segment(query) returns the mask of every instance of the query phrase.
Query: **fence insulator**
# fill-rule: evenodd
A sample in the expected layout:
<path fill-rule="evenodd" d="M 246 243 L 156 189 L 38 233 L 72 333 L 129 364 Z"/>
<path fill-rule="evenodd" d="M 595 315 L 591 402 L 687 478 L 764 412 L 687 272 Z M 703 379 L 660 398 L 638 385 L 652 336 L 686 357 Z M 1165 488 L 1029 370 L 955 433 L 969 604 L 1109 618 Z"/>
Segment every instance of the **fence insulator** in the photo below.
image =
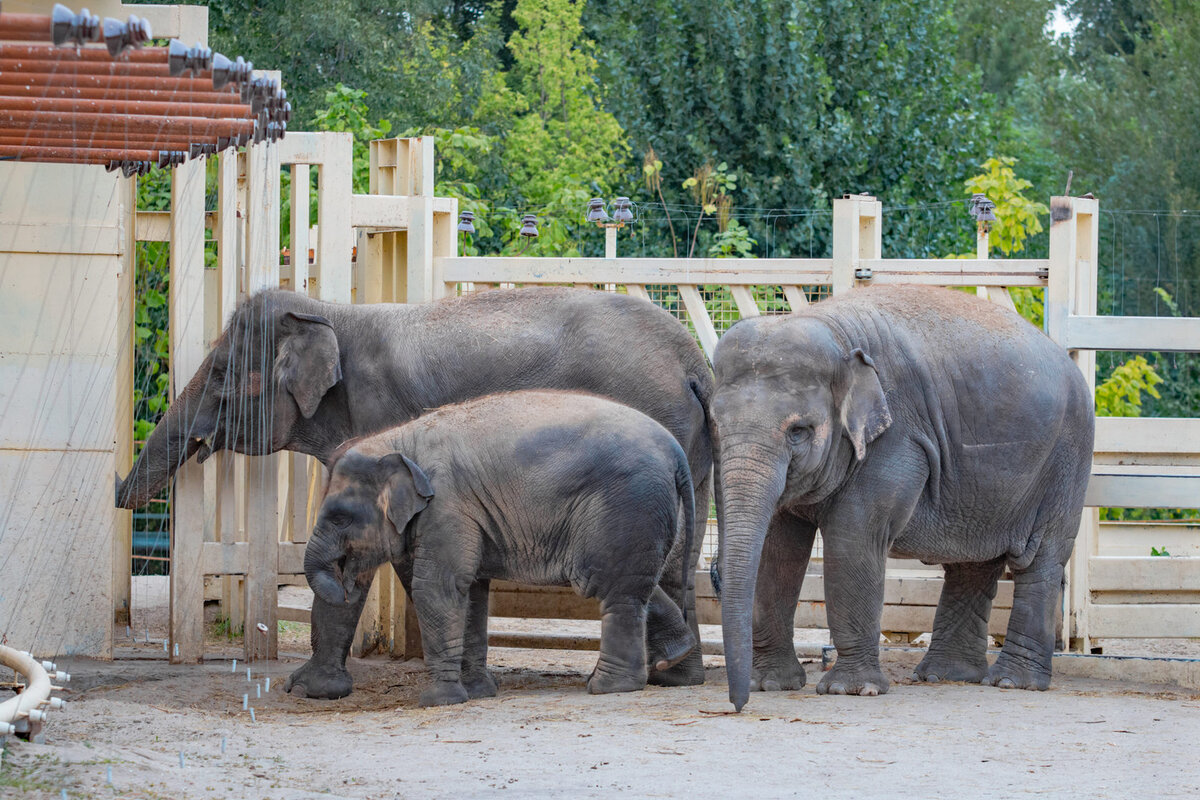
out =
<path fill-rule="evenodd" d="M 219 53 L 214 53 L 212 67 L 212 74 L 213 88 L 219 90 L 228 85 L 239 87 L 249 81 L 253 70 L 253 62 L 247 62 L 240 56 L 234 61 Z"/>
<path fill-rule="evenodd" d="M 213 52 L 210 48 L 204 47 L 197 43 L 194 47 L 189 48 L 182 42 L 176 39 L 171 39 L 168 45 L 168 65 L 169 73 L 173 78 L 188 73 L 195 75 L 212 70 L 213 58 Z"/>
<path fill-rule="evenodd" d="M 130 48 L 140 48 L 144 43 L 152 38 L 152 34 L 149 22 L 132 14 L 126 23 L 112 18 L 105 18 L 103 25 L 103 33 L 108 52 L 114 59 Z"/>
<path fill-rule="evenodd" d="M 62 4 L 56 4 L 51 13 L 51 40 L 57 46 L 72 44 L 80 46 L 86 43 L 100 41 L 102 28 L 100 18 L 89 13 L 87 9 L 82 9 L 80 13 L 76 14 Z"/>

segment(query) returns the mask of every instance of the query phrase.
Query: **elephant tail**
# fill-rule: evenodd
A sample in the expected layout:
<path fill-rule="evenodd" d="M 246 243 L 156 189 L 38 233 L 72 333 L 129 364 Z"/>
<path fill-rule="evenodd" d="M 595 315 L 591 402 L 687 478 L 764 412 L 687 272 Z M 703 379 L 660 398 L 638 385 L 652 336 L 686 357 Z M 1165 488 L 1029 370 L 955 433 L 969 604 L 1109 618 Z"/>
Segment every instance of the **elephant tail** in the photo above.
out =
<path fill-rule="evenodd" d="M 682 449 L 678 449 L 675 479 L 677 494 L 683 504 L 684 542 L 682 561 L 681 585 L 686 590 L 688 585 L 689 571 L 696 566 L 692 562 L 692 549 L 695 532 L 695 505 L 693 484 L 691 472 L 687 459 Z M 685 601 L 682 611 L 685 623 L 687 621 L 687 609 Z"/>

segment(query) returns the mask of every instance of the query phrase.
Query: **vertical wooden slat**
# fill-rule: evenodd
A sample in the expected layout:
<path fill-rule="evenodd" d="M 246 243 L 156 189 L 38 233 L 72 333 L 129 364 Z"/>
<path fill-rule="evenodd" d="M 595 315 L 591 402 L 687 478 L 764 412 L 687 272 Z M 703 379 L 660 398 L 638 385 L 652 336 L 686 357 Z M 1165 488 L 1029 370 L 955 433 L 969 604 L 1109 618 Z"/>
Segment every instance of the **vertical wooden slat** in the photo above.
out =
<path fill-rule="evenodd" d="M 123 255 L 119 277 L 117 323 L 117 362 L 115 378 L 116 438 L 114 456 L 114 467 L 122 478 L 130 474 L 134 454 L 133 431 L 133 404 L 135 348 L 135 295 L 136 261 L 135 221 L 137 198 L 137 179 L 135 175 L 124 180 L 120 188 Z M 129 625 L 131 608 L 132 510 L 115 509 L 115 534 L 113 541 L 113 588 L 114 623 L 119 626 Z"/>
<path fill-rule="evenodd" d="M 204 231 L 205 175 L 204 162 L 194 161 L 177 167 L 172 176 L 169 308 L 172 396 L 176 399 L 204 358 Z M 172 500 L 170 599 L 170 659 L 172 663 L 198 662 L 203 654 L 203 579 L 202 554 L 205 517 L 203 467 L 191 459 L 176 474 Z"/>
<path fill-rule="evenodd" d="M 351 259 L 354 242 L 350 217 L 353 163 L 351 133 L 328 133 L 321 136 L 323 156 L 319 169 L 318 200 L 319 233 L 318 238 L 318 263 L 319 269 L 318 296 L 324 300 L 343 303 L 351 303 Z"/>
<path fill-rule="evenodd" d="M 290 229 L 289 234 L 290 262 L 292 273 L 292 289 L 303 294 L 308 294 L 310 194 L 310 167 L 305 164 L 292 164 L 291 169 L 290 202 Z"/>
<path fill-rule="evenodd" d="M 650 298 L 648 293 L 644 286 L 633 284 L 626 284 L 626 292 L 629 296 L 636 297 L 643 300 L 650 301 Z"/>
<path fill-rule="evenodd" d="M 749 286 L 735 285 L 731 285 L 730 290 L 741 318 L 747 318 L 761 315 L 751 290 Z"/>
<path fill-rule="evenodd" d="M 245 619 L 244 642 L 246 661 L 272 659 L 277 656 L 277 611 L 279 519 L 279 455 L 255 457 L 247 466 L 246 534 L 249 544 L 249 561 L 245 578 Z M 248 293 L 279 286 L 279 206 L 280 198 L 278 149 L 268 146 L 253 146 L 247 152 L 246 286 Z M 269 399 L 275 391 L 270 372 L 271 363 L 251 365 L 262 371 L 262 384 L 265 403 L 264 412 L 270 414 Z M 255 358 L 266 360 L 265 354 L 251 354 Z"/>
<path fill-rule="evenodd" d="M 718 338 L 714 327 L 699 291 L 695 285 L 680 284 L 677 286 L 679 295 L 685 306 L 695 329 L 702 348 L 711 362 Z"/>

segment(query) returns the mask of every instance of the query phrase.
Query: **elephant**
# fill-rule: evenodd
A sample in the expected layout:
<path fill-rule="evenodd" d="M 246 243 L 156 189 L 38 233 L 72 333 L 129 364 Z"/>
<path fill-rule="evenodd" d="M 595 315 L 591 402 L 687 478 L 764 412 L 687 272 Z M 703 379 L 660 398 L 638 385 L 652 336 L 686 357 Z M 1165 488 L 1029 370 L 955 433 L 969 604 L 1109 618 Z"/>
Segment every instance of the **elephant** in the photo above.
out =
<path fill-rule="evenodd" d="M 558 287 L 499 290 L 424 304 L 347 305 L 323 302 L 290 291 L 268 290 L 253 295 L 236 308 L 222 334 L 149 437 L 126 479 L 117 483 L 116 505 L 136 509 L 159 492 L 188 458 L 204 459 L 220 448 L 255 455 L 287 450 L 310 454 L 328 466 L 335 451 L 348 440 L 395 427 L 431 409 L 498 392 L 525 389 L 579 390 L 608 397 L 645 413 L 671 432 L 683 448 L 694 476 L 697 508 L 708 509 L 712 459 L 709 407 L 713 384 L 707 361 L 687 329 L 665 311 L 647 301 L 625 295 Z M 338 699 L 352 692 L 352 680 L 344 665 L 365 600 L 336 608 L 316 597 L 312 609 L 312 658 L 291 675 L 286 688 L 309 697 Z M 703 666 L 698 647 L 676 666 L 650 675 L 652 684 L 691 685 L 704 682 Z M 663 575 L 663 589 L 679 608 L 694 608 L 694 571 L 678 586 L 676 570 Z M 656 638 L 659 618 L 673 613 L 651 602 L 648 637 Z M 695 565 L 703 530 L 695 532 L 693 552 L 671 554 Z"/>
<path fill-rule="evenodd" d="M 943 565 L 945 578 L 926 655 L 914 671 L 917 679 L 979 682 L 1007 688 L 1046 689 L 1050 682 L 1056 612 L 1090 473 L 1094 430 L 1093 399 L 1083 375 L 1064 350 L 1016 313 L 959 291 L 920 286 L 878 286 L 853 290 L 786 316 L 752 318 L 735 323 L 720 340 L 713 357 L 717 386 L 713 397 L 722 617 L 730 702 L 740 711 L 752 690 L 798 689 L 807 679 L 793 649 L 793 614 L 818 528 L 823 536 L 826 616 L 838 659 L 816 686 L 820 694 L 879 695 L 889 688 L 878 659 L 886 559 L 889 555 Z M 1013 604 L 1002 651 L 990 668 L 986 659 L 987 623 L 1000 576 L 1007 565 L 1014 577 Z"/>
<path fill-rule="evenodd" d="M 426 662 L 435 683 L 420 696 L 421 706 L 445 705 L 496 695 L 496 684 L 486 667 L 489 580 L 502 578 L 543 585 L 570 585 L 582 596 L 599 598 L 602 616 L 599 660 L 586 685 L 591 693 L 638 691 L 647 684 L 648 658 L 661 671 L 683 659 L 698 643 L 684 619 L 658 583 L 683 518 L 683 534 L 689 541 L 694 532 L 693 487 L 686 455 L 671 433 L 641 412 L 597 396 L 571 392 L 523 391 L 487 396 L 437 410 L 398 427 L 360 440 L 337 460 L 305 554 L 305 574 L 315 594 L 334 606 L 354 603 L 370 586 L 362 580 L 385 561 L 393 564 L 409 592 L 418 617 Z M 662 653 L 648 654 L 645 645 L 648 602 L 654 595 L 675 613 L 661 624 L 673 637 Z"/>

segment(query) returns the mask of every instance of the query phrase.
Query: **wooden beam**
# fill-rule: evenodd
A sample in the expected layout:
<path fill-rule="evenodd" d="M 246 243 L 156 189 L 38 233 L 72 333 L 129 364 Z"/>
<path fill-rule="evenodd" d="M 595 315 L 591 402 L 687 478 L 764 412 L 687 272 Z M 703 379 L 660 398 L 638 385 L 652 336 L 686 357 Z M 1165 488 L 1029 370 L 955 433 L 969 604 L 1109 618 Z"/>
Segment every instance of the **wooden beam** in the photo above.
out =
<path fill-rule="evenodd" d="M 435 258 L 435 264 L 446 282 L 545 284 L 603 283 L 630 284 L 738 284 L 747 285 L 770 284 L 829 284 L 832 259 L 748 259 L 552 258 L 498 257 L 459 257 L 455 258 Z"/>
<path fill-rule="evenodd" d="M 730 290 L 741 318 L 747 318 L 761 315 L 750 287 L 743 285 L 731 285 Z"/>
<path fill-rule="evenodd" d="M 1200 557 L 1110 557 L 1094 556 L 1088 560 L 1091 591 L 1096 592 L 1129 591 L 1200 592 Z M 1200 617 L 1200 604 L 1195 611 Z"/>
<path fill-rule="evenodd" d="M 1094 449 L 1096 453 L 1173 455 L 1200 454 L 1200 419 L 1188 418 L 1146 418 L 1096 417 Z"/>
<path fill-rule="evenodd" d="M 1066 320 L 1066 347 L 1070 349 L 1180 352 L 1200 352 L 1200 318 L 1072 316 Z"/>
<path fill-rule="evenodd" d="M 710 361 L 713 357 L 718 338 L 714 327 L 702 298 L 695 285 L 678 284 L 677 288 L 679 295 L 687 310 L 689 318 L 692 322 L 703 350 Z"/>
<path fill-rule="evenodd" d="M 1200 607 L 1196 604 L 1167 604 L 1121 605 L 1091 604 L 1089 608 L 1090 638 L 1200 638 Z"/>
<path fill-rule="evenodd" d="M 1085 506 L 1094 507 L 1165 508 L 1194 508 L 1200 504 L 1200 471 L 1180 471 L 1168 472 L 1166 467 L 1119 467 L 1097 466 L 1090 479 L 1085 498 Z"/>
<path fill-rule="evenodd" d="M 796 312 L 810 304 L 809 303 L 806 295 L 801 287 L 793 285 L 783 285 L 782 289 L 788 302 L 791 311 Z"/>

